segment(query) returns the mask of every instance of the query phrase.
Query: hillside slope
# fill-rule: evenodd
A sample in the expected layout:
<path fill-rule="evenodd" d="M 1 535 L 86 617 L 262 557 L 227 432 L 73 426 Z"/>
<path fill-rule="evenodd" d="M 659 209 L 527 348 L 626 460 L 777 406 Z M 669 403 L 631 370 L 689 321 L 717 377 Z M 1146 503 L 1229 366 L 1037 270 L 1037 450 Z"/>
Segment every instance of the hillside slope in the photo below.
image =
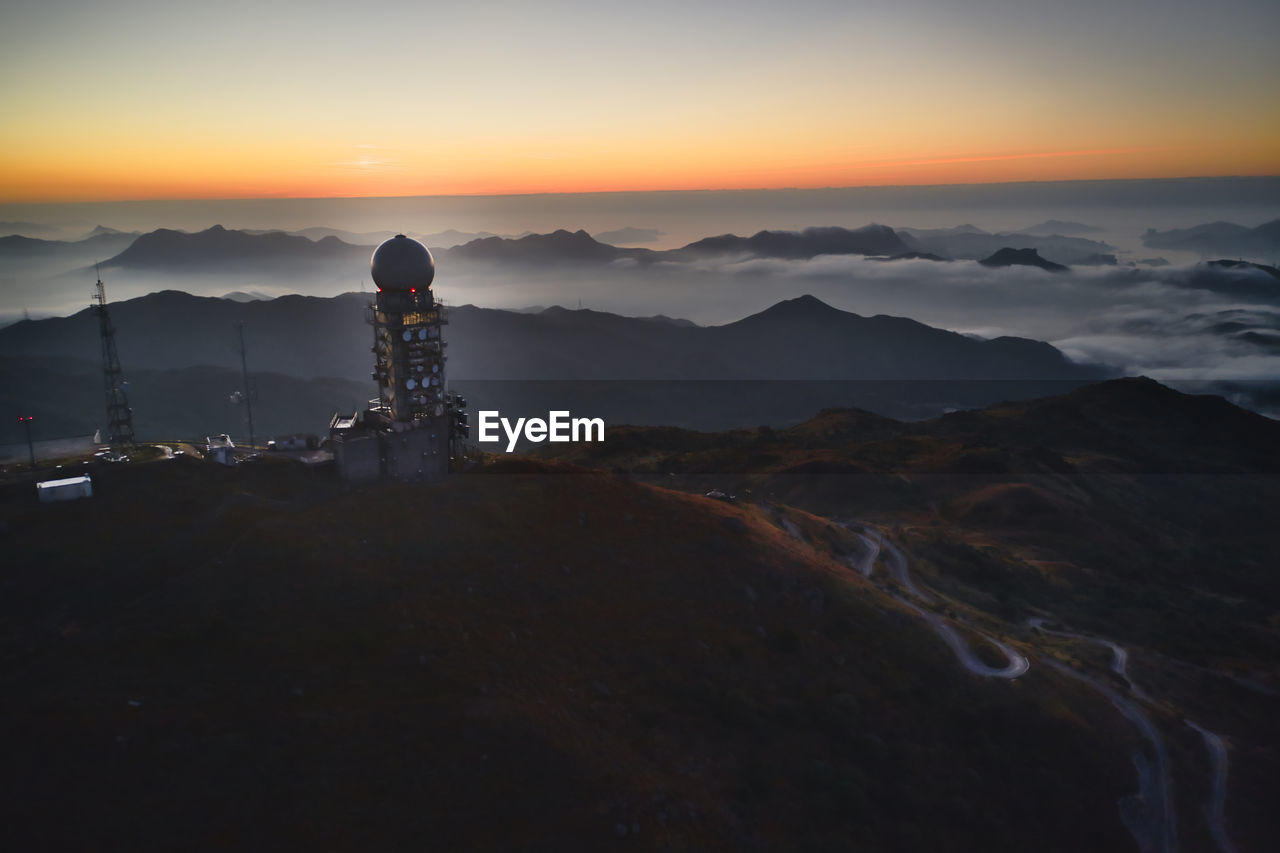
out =
<path fill-rule="evenodd" d="M 1000 405 L 908 424 L 856 410 L 829 410 L 791 429 L 703 433 L 667 428 L 612 428 L 604 444 L 549 447 L 541 450 L 694 492 L 711 490 L 795 506 L 848 525 L 870 524 L 863 534 L 873 540 L 887 532 L 909 558 L 917 585 L 973 621 L 1079 657 L 1096 674 L 1095 683 L 1124 689 L 1138 706 L 1161 711 L 1153 726 L 1169 740 L 1184 849 L 1210 849 L 1205 824 L 1206 754 L 1200 733 L 1183 721 L 1194 720 L 1230 744 L 1230 781 L 1222 781 L 1228 836 L 1243 848 L 1269 849 L 1280 836 L 1280 824 L 1268 798 L 1259 794 L 1280 772 L 1280 620 L 1280 576 L 1275 571 L 1274 507 L 1280 503 L 1280 424 L 1215 397 L 1181 394 L 1144 378 L 1100 383 L 1052 398 Z M 1031 626 L 1047 622 L 1061 633 L 1047 635 Z"/>
<path fill-rule="evenodd" d="M 344 493 L 316 472 L 270 464 L 224 469 L 180 461 L 104 470 L 92 502 L 39 508 L 11 490 L 2 510 L 11 545 L 0 610 L 9 637 L 2 728 L 8 764 L 24 781 L 3 802 L 6 823 L 25 848 L 222 849 L 247 845 L 360 849 L 413 846 L 593 849 L 627 843 L 643 849 L 1081 849 L 1130 849 L 1115 803 L 1131 790 L 1133 734 L 1091 691 L 1042 667 L 1010 683 L 967 674 L 917 617 L 834 558 L 854 542 L 836 527 L 796 514 L 817 549 L 781 531 L 766 508 L 731 506 L 598 474 L 508 473 L 460 475 L 435 488 L 386 487 Z"/>
<path fill-rule="evenodd" d="M 990 553 L 960 552 L 961 560 L 942 560 L 943 572 L 955 571 L 966 596 L 1016 622 L 1046 609 L 1071 617 L 1076 624 L 1142 641 L 1168 653 L 1254 672 L 1280 689 L 1280 638 L 1272 616 L 1280 606 L 1280 578 L 1275 574 L 1270 509 L 1280 498 L 1280 424 L 1215 397 L 1180 394 L 1149 379 L 1123 379 L 1091 385 L 1060 396 L 950 414 L 930 421 L 903 423 L 856 410 L 829 410 L 791 429 L 702 433 L 666 428 L 612 427 L 604 444 L 546 445 L 539 453 L 703 490 L 710 488 L 763 495 L 833 518 L 857 518 L 912 525 L 920 540 L 935 546 L 959 540 L 997 548 Z"/>

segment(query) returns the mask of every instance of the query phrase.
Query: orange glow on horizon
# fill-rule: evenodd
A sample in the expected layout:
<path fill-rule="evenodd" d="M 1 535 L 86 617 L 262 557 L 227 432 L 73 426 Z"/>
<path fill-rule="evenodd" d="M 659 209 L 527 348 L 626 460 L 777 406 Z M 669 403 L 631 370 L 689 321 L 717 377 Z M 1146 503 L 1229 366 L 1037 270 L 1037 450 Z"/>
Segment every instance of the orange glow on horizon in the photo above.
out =
<path fill-rule="evenodd" d="M 686 164 L 640 163 L 620 164 L 607 157 L 588 161 L 527 160 L 450 169 L 448 176 L 403 166 L 339 168 L 333 165 L 257 163 L 238 158 L 216 164 L 166 163 L 154 160 L 146 165 L 125 162 L 109 170 L 83 163 L 76 169 L 44 163 L 17 164 L 0 157 L 0 203 L 74 202 L 195 199 L 475 196 L 627 192 L 941 185 L 1049 181 L 1280 175 L 1280 156 L 1269 150 L 1235 152 L 1228 158 L 1205 156 L 1208 152 L 1172 147 L 1125 147 L 1117 148 L 997 153 L 951 153 L 849 162 L 742 162 L 723 157 L 717 165 L 698 157 Z"/>

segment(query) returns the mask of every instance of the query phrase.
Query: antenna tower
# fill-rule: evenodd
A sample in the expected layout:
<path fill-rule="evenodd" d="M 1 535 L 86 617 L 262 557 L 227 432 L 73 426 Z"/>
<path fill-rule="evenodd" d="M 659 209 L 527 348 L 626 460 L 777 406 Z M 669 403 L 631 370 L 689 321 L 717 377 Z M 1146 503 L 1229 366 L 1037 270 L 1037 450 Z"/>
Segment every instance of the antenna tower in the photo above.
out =
<path fill-rule="evenodd" d="M 104 386 L 108 421 L 108 441 L 113 450 L 117 452 L 136 443 L 132 421 L 132 411 L 128 403 L 127 388 L 118 356 L 115 340 L 115 331 L 108 310 L 104 286 L 99 273 L 94 295 L 97 304 L 92 306 L 100 321 L 100 331 L 102 347 Z"/>
<path fill-rule="evenodd" d="M 249 444 L 250 450 L 255 446 L 252 407 L 252 395 L 247 368 L 247 352 L 244 337 L 244 322 L 238 322 L 239 348 L 242 364 L 243 397 L 246 407 L 249 435 Z"/>

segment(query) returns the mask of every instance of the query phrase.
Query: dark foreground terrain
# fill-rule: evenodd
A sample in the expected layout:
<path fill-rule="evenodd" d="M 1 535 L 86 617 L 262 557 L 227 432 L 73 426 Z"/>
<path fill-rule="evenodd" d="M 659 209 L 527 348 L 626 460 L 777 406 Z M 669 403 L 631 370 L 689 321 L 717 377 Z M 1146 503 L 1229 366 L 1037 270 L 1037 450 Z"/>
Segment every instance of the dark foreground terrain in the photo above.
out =
<path fill-rule="evenodd" d="M 1109 383 L 1094 395 L 1006 407 L 908 427 L 877 417 L 833 412 L 787 432 L 618 434 L 593 450 L 611 474 L 559 461 L 500 459 L 436 486 L 341 489 L 330 473 L 276 460 L 228 469 L 187 458 L 98 470 L 94 499 L 38 506 L 27 483 L 0 484 L 6 559 L 0 579 L 6 831 L 17 849 L 678 849 L 1057 850 L 1212 849 L 1224 831 L 1237 850 L 1269 850 L 1279 836 L 1266 792 L 1276 788 L 1277 601 L 1268 516 L 1277 478 L 1267 466 L 1239 467 L 1252 442 L 1273 441 L 1272 422 L 1158 388 Z M 1070 427 L 1071 413 L 1112 423 L 1108 457 L 1089 444 L 1096 429 L 1031 435 L 1028 417 Z M 1213 816 L 1215 755 L 1187 718 L 1218 737 L 1229 759 L 1221 821 Z M 1117 439 L 1152 416 L 1193 418 L 1140 442 L 1144 466 Z M 735 503 L 687 493 L 709 479 L 738 495 Z M 1100 636 L 1130 652 L 1121 673 Z M 1168 517 L 1183 488 L 1203 499 Z M 1160 475 L 1158 460 L 1177 457 L 1180 473 Z M 1229 432 L 1210 448 L 1207 429 Z"/>

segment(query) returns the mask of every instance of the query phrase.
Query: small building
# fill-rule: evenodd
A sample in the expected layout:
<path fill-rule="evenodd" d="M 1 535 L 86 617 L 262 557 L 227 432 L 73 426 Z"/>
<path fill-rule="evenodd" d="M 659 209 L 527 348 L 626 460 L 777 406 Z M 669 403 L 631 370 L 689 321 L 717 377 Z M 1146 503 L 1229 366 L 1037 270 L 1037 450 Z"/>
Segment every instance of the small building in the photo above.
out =
<path fill-rule="evenodd" d="M 320 438 L 314 434 L 308 433 L 296 433 L 288 435 L 273 436 L 267 443 L 268 451 L 293 450 L 314 450 L 320 446 Z"/>
<path fill-rule="evenodd" d="M 35 485 L 40 502 L 45 503 L 72 500 L 93 496 L 92 482 L 89 476 L 83 475 L 76 477 L 40 482 Z"/>
<path fill-rule="evenodd" d="M 227 433 L 206 437 L 206 457 L 215 462 L 225 465 L 232 466 L 236 465 L 235 452 L 235 446 Z"/>
<path fill-rule="evenodd" d="M 351 415 L 335 414 L 330 423 L 329 447 L 343 479 L 350 483 L 378 479 L 382 472 L 382 453 L 376 432 L 365 427 L 363 423 L 362 412 L 357 412 Z"/>

